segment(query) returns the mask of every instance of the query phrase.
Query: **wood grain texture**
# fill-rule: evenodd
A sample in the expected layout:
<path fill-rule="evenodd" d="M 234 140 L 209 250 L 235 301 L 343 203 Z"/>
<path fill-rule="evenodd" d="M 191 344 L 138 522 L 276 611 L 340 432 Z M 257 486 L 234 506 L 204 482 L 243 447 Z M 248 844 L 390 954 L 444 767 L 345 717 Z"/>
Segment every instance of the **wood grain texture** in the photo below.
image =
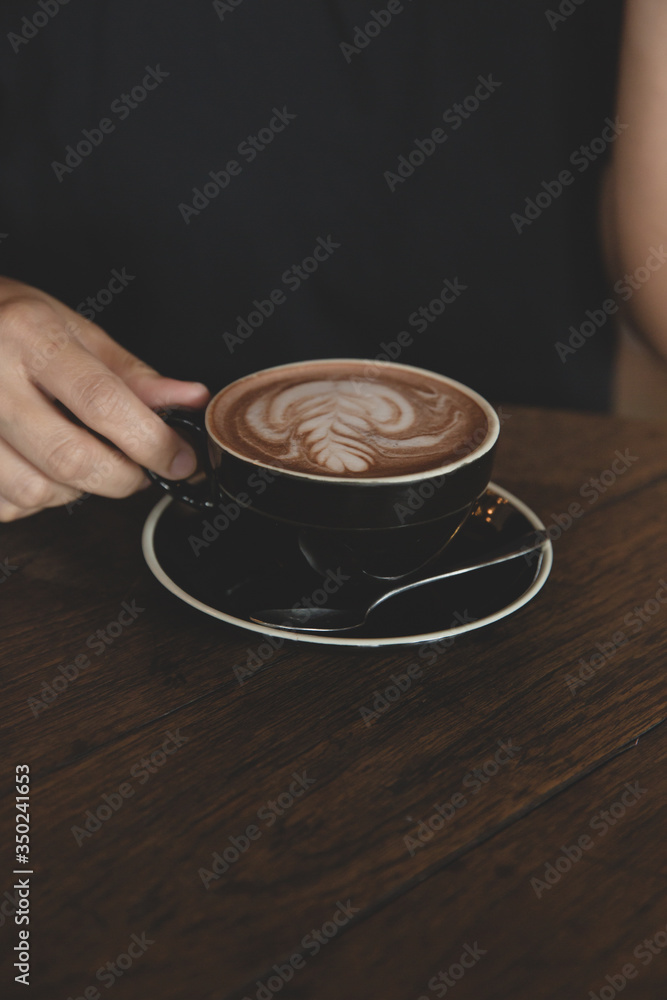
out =
<path fill-rule="evenodd" d="M 293 980 L 299 996 L 324 996 L 329 976 L 341 995 L 402 997 L 425 991 L 434 950 L 427 950 L 409 987 L 394 975 L 373 993 L 371 971 L 400 952 L 381 915 L 401 929 L 412 899 L 462 864 L 485 866 L 492 845 L 502 840 L 521 858 L 526 824 L 549 815 L 547 826 L 566 822 L 583 775 L 667 716 L 667 686 L 661 669 L 667 648 L 667 608 L 655 598 L 667 569 L 667 432 L 656 425 L 518 409 L 505 424 L 495 480 L 512 488 L 548 521 L 578 497 L 584 511 L 556 540 L 553 576 L 535 601 L 501 623 L 460 638 L 446 649 L 394 647 L 375 651 L 307 646 L 287 641 L 248 682 L 240 687 L 232 669 L 261 644 L 261 637 L 206 619 L 165 592 L 144 567 L 138 539 L 153 496 L 118 503 L 90 499 L 71 512 L 53 511 L 4 529 L 0 539 L 14 570 L 0 591 L 3 609 L 2 832 L 11 830 L 10 765 L 26 759 L 35 773 L 34 818 L 35 997 L 77 997 L 95 981 L 96 970 L 125 950 L 132 932 L 156 941 L 114 986 L 114 997 L 229 997 L 285 959 L 309 931 L 332 919 L 339 900 L 360 910 L 355 923 L 330 945 L 332 955 L 363 941 L 349 959 L 354 975 L 344 987 L 345 967 L 314 961 Z M 82 651 L 89 636 L 116 618 L 124 601 L 144 609 L 37 718 L 26 702 Z M 458 792 L 467 802 L 427 845 L 410 856 L 403 838 Z M 359 712 L 415 661 L 422 673 L 404 694 L 368 726 Z M 608 469 L 616 449 L 640 456 L 590 504 L 580 493 L 582 483 Z M 199 873 L 254 823 L 260 834 L 206 889 Z M 71 832 L 125 783 L 133 790 L 89 838 Z M 473 794 L 469 773 L 493 759 L 501 740 L 522 748 Z M 314 782 L 269 826 L 266 803 L 285 793 L 303 772 Z M 149 772 L 140 762 L 179 730 L 184 743 Z M 501 998 L 524 986 L 507 964 L 493 995 Z M 0 872 L 12 872 L 8 833 L 0 847 Z M 484 874 L 471 878 L 470 900 L 487 891 Z M 0 929 L 0 941 L 14 943 L 15 928 L 8 919 Z M 582 983 L 582 958 L 575 948 L 574 973 Z M 602 962 L 604 934 L 590 939 Z M 589 680 L 573 688 L 582 663 Z M 11 967 L 4 965 L 0 981 L 11 983 Z M 575 906 L 574 923 L 586 918 Z M 503 884 L 512 891 L 512 869 Z M 512 961 L 522 962 L 520 943 Z"/>
<path fill-rule="evenodd" d="M 385 906 L 314 954 L 310 946 L 306 964 L 279 993 L 289 1000 L 348 998 L 352 1000 L 374 1000 L 378 997 L 425 998 L 456 996 L 458 1000 L 587 998 L 603 989 L 640 1000 L 662 999 L 667 975 L 667 909 L 664 892 L 666 858 L 664 836 L 667 814 L 664 791 L 667 760 L 667 727 L 663 724 L 611 761 L 523 819 L 449 865 L 432 878 Z M 256 997 L 257 980 L 235 996 Z M 467 968 L 459 962 L 467 944 Z M 265 983 L 272 970 L 269 966 L 259 981 Z"/>

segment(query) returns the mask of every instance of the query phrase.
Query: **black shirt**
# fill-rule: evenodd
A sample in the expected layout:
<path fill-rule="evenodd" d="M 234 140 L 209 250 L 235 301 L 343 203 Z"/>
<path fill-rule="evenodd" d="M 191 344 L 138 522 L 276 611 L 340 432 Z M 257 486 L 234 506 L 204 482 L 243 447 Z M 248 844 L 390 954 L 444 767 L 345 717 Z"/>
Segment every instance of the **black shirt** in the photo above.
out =
<path fill-rule="evenodd" d="M 557 349 L 608 296 L 596 247 L 596 197 L 611 121 L 621 0 L 590 0 L 566 16 L 531 0 L 380 0 L 375 6 L 353 0 L 221 0 L 191 3 L 118 1 L 22 3 L 4 0 L 3 21 L 0 205 L 0 271 L 42 288 L 97 321 L 111 335 L 167 375 L 205 381 L 212 390 L 254 369 L 302 358 L 385 356 L 440 371 L 498 400 L 590 409 L 606 407 L 613 343 L 611 321 L 563 360 Z"/>

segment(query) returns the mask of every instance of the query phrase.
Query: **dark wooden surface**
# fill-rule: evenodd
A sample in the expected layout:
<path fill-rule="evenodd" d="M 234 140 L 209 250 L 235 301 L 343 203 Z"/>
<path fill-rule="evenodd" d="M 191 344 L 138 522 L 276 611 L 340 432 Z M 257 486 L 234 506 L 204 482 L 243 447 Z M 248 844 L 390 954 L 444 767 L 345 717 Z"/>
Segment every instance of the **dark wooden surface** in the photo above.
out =
<path fill-rule="evenodd" d="M 50 511 L 0 530 L 0 558 L 17 567 L 0 586 L 2 678 L 0 898 L 13 884 L 13 766 L 24 761 L 32 767 L 32 987 L 14 986 L 11 953 L 18 936 L 9 905 L 0 911 L 1 995 L 76 1000 L 89 986 L 129 1000 L 234 1000 L 242 997 L 430 999 L 453 991 L 433 978 L 457 965 L 466 945 L 479 956 L 456 984 L 455 997 L 488 1000 L 587 997 L 616 981 L 629 962 L 637 973 L 619 991 L 632 998 L 661 998 L 667 976 L 667 948 L 645 949 L 644 939 L 667 940 L 667 906 L 664 895 L 667 732 L 667 605 L 654 600 L 667 573 L 667 428 L 650 424 L 508 407 L 494 479 L 528 502 L 550 524 L 577 502 L 583 511 L 556 541 L 553 574 L 537 598 L 513 616 L 459 639 L 442 653 L 403 646 L 370 651 L 286 643 L 242 686 L 233 673 L 263 638 L 210 620 L 164 592 L 144 565 L 139 543 L 144 518 L 157 497 L 151 492 L 120 503 L 90 498 L 71 511 Z M 414 661 L 424 673 L 380 718 L 365 726 L 359 710 Z M 92 663 L 36 717 L 27 702 L 82 652 Z M 199 872 L 253 824 L 261 835 L 206 889 Z M 145 610 L 98 656 L 85 647 L 88 637 L 118 617 L 123 601 Z M 405 838 L 458 792 L 466 801 L 421 848 L 407 849 Z M 72 831 L 126 782 L 135 792 L 79 846 Z M 548 890 L 531 883 L 585 834 L 593 844 Z M 119 978 L 96 979 L 96 971 L 126 951 L 133 934 L 153 942 Z M 305 774 L 312 783 L 270 827 L 262 808 Z M 637 801 L 602 835 L 594 817 L 631 794 L 625 785 L 639 789 Z M 316 954 L 311 931 L 328 925 L 342 902 L 353 916 Z M 168 732 L 179 733 L 183 743 L 149 774 L 139 762 L 161 746 Z M 477 787 L 468 775 L 494 757 L 501 741 L 517 750 Z M 596 643 L 613 653 L 573 692 L 567 681 L 597 652 Z M 589 483 L 610 468 L 617 451 L 628 456 L 627 469 L 603 491 Z M 271 976 L 299 951 L 303 959 L 287 984 Z M 637 627 L 634 609 L 648 603 L 653 612 Z M 620 629 L 628 641 L 610 647 Z"/>

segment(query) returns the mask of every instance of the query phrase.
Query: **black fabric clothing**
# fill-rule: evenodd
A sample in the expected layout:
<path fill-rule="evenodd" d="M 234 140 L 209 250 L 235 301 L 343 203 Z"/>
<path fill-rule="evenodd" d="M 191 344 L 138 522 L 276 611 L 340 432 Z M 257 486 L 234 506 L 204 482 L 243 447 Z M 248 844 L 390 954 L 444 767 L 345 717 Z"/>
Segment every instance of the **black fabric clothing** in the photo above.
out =
<path fill-rule="evenodd" d="M 374 6 L 352 0 L 244 0 L 180 3 L 169 0 L 22 3 L 5 0 L 2 12 L 6 42 L 1 56 L 0 271 L 41 288 L 96 319 L 112 336 L 167 375 L 206 382 L 212 390 L 254 369 L 303 358 L 388 356 L 451 375 L 495 400 L 596 410 L 607 406 L 613 338 L 610 322 L 563 362 L 556 349 L 608 297 L 596 242 L 596 195 L 605 154 L 589 152 L 612 115 L 621 0 L 590 0 L 554 22 L 541 3 L 491 0 L 381 0 Z M 569 169 L 574 179 L 557 194 L 559 173 Z M 526 198 L 537 205 L 526 224 Z"/>

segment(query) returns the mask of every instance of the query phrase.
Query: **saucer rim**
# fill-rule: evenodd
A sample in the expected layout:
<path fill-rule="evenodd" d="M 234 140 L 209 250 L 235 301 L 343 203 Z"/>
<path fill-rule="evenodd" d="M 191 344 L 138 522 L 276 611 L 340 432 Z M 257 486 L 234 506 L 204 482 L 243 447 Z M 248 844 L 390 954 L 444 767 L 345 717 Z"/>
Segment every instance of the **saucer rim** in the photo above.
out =
<path fill-rule="evenodd" d="M 167 590 L 190 606 L 211 617 L 242 629 L 264 635 L 323 645 L 367 647 L 426 644 L 479 629 L 509 616 L 531 601 L 543 587 L 550 574 L 553 563 L 553 544 L 547 536 L 542 546 L 543 555 L 539 571 L 528 588 L 517 598 L 501 609 L 476 621 L 428 633 L 421 633 L 403 636 L 377 637 L 333 636 L 306 633 L 260 625 L 233 616 L 208 605 L 184 591 L 164 570 L 158 560 L 154 545 L 155 529 L 164 511 L 174 501 L 170 494 L 162 497 L 148 515 L 143 528 L 141 541 L 143 554 L 148 567 L 155 577 Z M 515 507 L 539 531 L 545 531 L 545 525 L 530 507 L 509 491 L 490 481 L 486 489 L 492 490 Z"/>

